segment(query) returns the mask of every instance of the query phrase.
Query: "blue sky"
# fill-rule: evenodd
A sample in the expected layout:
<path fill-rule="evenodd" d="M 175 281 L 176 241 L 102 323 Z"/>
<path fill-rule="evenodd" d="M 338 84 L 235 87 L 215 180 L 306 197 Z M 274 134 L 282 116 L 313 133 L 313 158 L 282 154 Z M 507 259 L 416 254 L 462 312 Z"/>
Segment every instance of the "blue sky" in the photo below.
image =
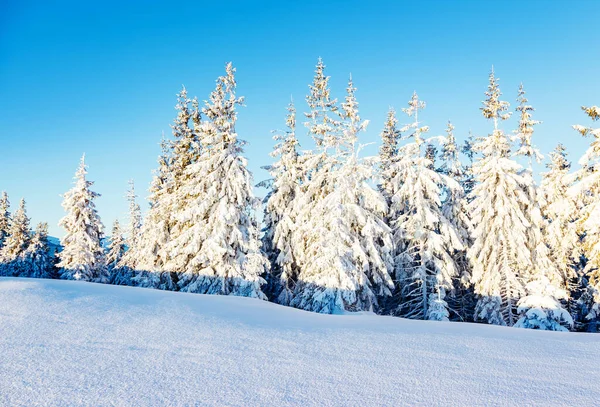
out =
<path fill-rule="evenodd" d="M 271 130 L 283 127 L 288 100 L 293 94 L 299 112 L 306 111 L 304 100 L 318 56 L 324 59 L 335 97 L 343 98 L 348 75 L 352 73 L 363 118 L 372 121 L 362 141 L 376 142 L 389 106 L 404 107 L 415 89 L 428 106 L 420 118 L 431 127 L 431 136 L 443 133 L 448 118 L 455 124 L 457 137 L 462 141 L 471 128 L 475 134 L 486 135 L 490 127 L 478 110 L 493 63 L 505 98 L 514 105 L 519 82 L 523 82 L 537 119 L 541 120 L 533 139 L 545 154 L 559 142 L 566 144 L 574 162 L 589 143 L 570 128 L 573 123 L 589 124 L 579 106 L 600 104 L 600 32 L 597 27 L 600 2 L 520 1 L 495 2 L 477 1 L 404 1 L 200 2 L 106 2 L 5 0 L 0 3 L 0 190 L 7 190 L 14 206 L 25 196 L 33 222 L 49 221 L 51 235 L 63 236 L 57 224 L 63 214 L 60 194 L 69 189 L 81 154 L 86 152 L 90 179 L 96 182 L 95 190 L 103 195 L 96 204 L 107 229 L 115 218 L 126 220 L 127 205 L 124 198 L 128 179 L 135 178 L 140 195 L 144 198 L 158 154 L 161 132 L 169 133 L 174 115 L 175 95 L 184 83 L 190 95 L 205 99 L 229 60 L 237 67 L 238 92 L 246 98 L 246 107 L 239 112 L 238 134 L 250 143 L 246 153 L 257 183 L 268 176 L 260 167 L 270 163 Z M 503 124 L 506 131 L 514 129 L 516 119 Z M 300 140 L 309 145 L 303 128 L 299 129 Z M 376 144 L 365 149 L 367 154 L 376 153 Z"/>

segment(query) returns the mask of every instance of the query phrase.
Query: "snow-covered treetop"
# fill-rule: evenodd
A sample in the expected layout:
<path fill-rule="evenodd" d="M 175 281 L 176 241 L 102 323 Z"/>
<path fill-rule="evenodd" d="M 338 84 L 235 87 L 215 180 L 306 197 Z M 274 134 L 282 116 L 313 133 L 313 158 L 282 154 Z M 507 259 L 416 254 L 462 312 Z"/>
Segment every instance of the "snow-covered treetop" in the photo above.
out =
<path fill-rule="evenodd" d="M 315 142 L 316 146 L 318 150 L 326 150 L 337 146 L 337 138 L 336 129 L 339 123 L 332 114 L 338 112 L 337 99 L 331 99 L 329 84 L 330 76 L 325 76 L 324 72 L 325 66 L 321 58 L 319 58 L 316 68 L 313 84 L 309 86 L 310 91 L 306 98 L 310 111 L 304 115 L 311 120 L 305 124 L 309 129 L 310 134 Z"/>
<path fill-rule="evenodd" d="M 454 133 L 455 128 L 449 120 L 448 122 L 446 130 L 447 135 L 442 146 L 441 156 L 442 164 L 440 168 L 441 172 L 454 178 L 457 179 L 464 175 L 464 169 L 462 164 L 460 161 L 459 152 Z"/>
<path fill-rule="evenodd" d="M 555 150 L 550 153 L 549 152 L 550 162 L 545 165 L 551 171 L 563 171 L 567 172 L 571 167 L 571 165 L 567 158 L 567 154 L 566 149 L 562 143 L 560 143 L 556 146 Z"/>
<path fill-rule="evenodd" d="M 339 114 L 341 119 L 346 121 L 346 125 L 344 126 L 341 144 L 348 154 L 353 155 L 356 151 L 356 144 L 358 141 L 358 133 L 365 130 L 369 123 L 368 119 L 361 122 L 358 109 L 358 103 L 355 96 L 356 88 L 353 83 L 352 76 L 350 75 L 348 85 L 346 89 L 347 93 L 344 101 L 341 105 L 341 111 Z"/>
<path fill-rule="evenodd" d="M 495 76 L 493 68 L 489 76 L 489 83 L 488 88 L 485 94 L 487 96 L 486 100 L 481 103 L 485 106 L 481 108 L 484 117 L 489 120 L 493 120 L 494 126 L 492 134 L 488 137 L 482 138 L 477 141 L 473 147 L 474 151 L 481 152 L 486 157 L 495 156 L 506 157 L 509 155 L 511 147 L 510 140 L 498 126 L 498 119 L 505 120 L 509 118 L 512 113 L 507 111 L 510 106 L 508 102 L 500 100 L 501 92 L 498 84 L 499 80 Z"/>
<path fill-rule="evenodd" d="M 381 134 L 382 144 L 379 151 L 380 159 L 382 163 L 382 167 L 385 168 L 390 165 L 397 155 L 398 153 L 398 143 L 402 133 L 397 129 L 398 122 L 395 110 L 391 107 L 388 112 L 385 124 Z"/>
<path fill-rule="evenodd" d="M 529 158 L 530 165 L 531 167 L 531 158 L 535 159 L 539 163 L 543 159 L 543 155 L 531 143 L 531 139 L 534 131 L 533 127 L 542 122 L 532 119 L 531 114 L 535 109 L 530 105 L 528 105 L 528 100 L 525 96 L 525 93 L 522 82 L 519 88 L 517 100 L 519 103 L 515 110 L 520 112 L 520 116 L 518 128 L 515 132 L 515 137 L 519 142 L 519 148 L 514 154 L 518 156 L 524 156 Z"/>
<path fill-rule="evenodd" d="M 429 131 L 429 126 L 422 126 L 421 128 L 418 118 L 418 112 L 426 107 L 426 103 L 420 100 L 415 90 L 413 93 L 411 100 L 408 102 L 409 108 L 402 108 L 402 111 L 410 117 L 414 117 L 414 121 L 411 123 L 404 126 L 400 131 L 404 133 L 411 130 L 411 133 L 405 136 L 406 139 L 413 138 L 415 143 L 420 147 L 423 142 L 424 142 L 421 135 Z"/>
<path fill-rule="evenodd" d="M 594 139 L 591 143 L 589 148 L 579 161 L 579 164 L 587 168 L 593 167 L 597 166 L 596 162 L 600 156 L 600 128 L 593 128 L 580 125 L 575 125 L 572 127 L 583 136 L 586 137 L 591 135 Z M 594 121 L 600 120 L 600 109 L 596 106 L 586 107 L 582 105 L 582 110 Z"/>
<path fill-rule="evenodd" d="M 493 119 L 494 123 L 494 129 L 497 130 L 498 126 L 498 119 L 505 120 L 509 118 L 511 114 L 508 110 L 510 105 L 508 102 L 500 100 L 501 93 L 498 85 L 499 79 L 496 78 L 493 67 L 489 76 L 489 83 L 488 88 L 485 94 L 487 96 L 486 100 L 482 102 L 485 107 L 479 108 L 483 111 L 483 116 L 488 119 Z"/>

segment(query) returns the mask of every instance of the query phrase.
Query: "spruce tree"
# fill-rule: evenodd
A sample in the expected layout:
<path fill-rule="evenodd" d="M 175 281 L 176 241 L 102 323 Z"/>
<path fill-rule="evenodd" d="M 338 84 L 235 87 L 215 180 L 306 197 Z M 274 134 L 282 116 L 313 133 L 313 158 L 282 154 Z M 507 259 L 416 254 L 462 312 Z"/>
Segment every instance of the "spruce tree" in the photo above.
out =
<path fill-rule="evenodd" d="M 125 243 L 126 251 L 122 256 L 119 256 L 119 262 L 113 268 L 111 280 L 114 284 L 125 285 L 133 285 L 135 282 L 134 278 L 136 274 L 136 266 L 139 262 L 140 238 L 142 223 L 142 218 L 140 206 L 136 201 L 137 196 L 135 192 L 134 180 L 129 180 L 129 189 L 127 193 L 127 199 L 129 203 L 129 222 L 127 236 Z"/>
<path fill-rule="evenodd" d="M 14 213 L 11 219 L 9 233 L 4 245 L 0 251 L 0 261 L 4 270 L 2 274 L 9 276 L 23 275 L 26 276 L 28 272 L 27 266 L 24 262 L 24 255 L 30 243 L 31 237 L 30 220 L 26 214 L 25 200 L 21 199 L 19 207 Z"/>
<path fill-rule="evenodd" d="M 299 201 L 301 219 L 297 236 L 300 243 L 301 268 L 290 305 L 304 309 L 324 313 L 335 313 L 344 311 L 379 310 L 379 300 L 390 295 L 393 284 L 389 274 L 392 264 L 390 231 L 384 220 L 387 208 L 384 196 L 367 183 L 372 177 L 373 159 L 359 159 L 358 136 L 366 127 L 369 121 L 360 121 L 354 86 L 350 78 L 345 100 L 339 113 L 340 121 L 323 121 L 331 125 L 327 133 L 319 133 L 320 127 L 308 127 L 316 133 L 316 140 L 328 140 L 324 144 L 331 153 L 322 155 L 321 167 L 314 169 L 307 189 Z M 318 65 L 313 89 L 323 89 Z M 327 105 L 327 101 L 321 100 L 311 106 Z M 315 201 L 309 197 L 319 197 Z"/>
<path fill-rule="evenodd" d="M 396 193 L 395 184 L 391 181 L 395 178 L 396 164 L 399 158 L 398 151 L 401 134 L 398 128 L 398 121 L 396 117 L 396 113 L 394 109 L 389 109 L 384 127 L 380 135 L 382 142 L 379 152 L 379 189 L 386 199 L 386 202 L 389 208 L 391 204 L 391 197 Z"/>
<path fill-rule="evenodd" d="M 300 168 L 298 148 L 298 141 L 296 135 L 296 111 L 293 102 L 289 103 L 286 121 L 287 129 L 284 133 L 276 133 L 273 138 L 277 141 L 271 156 L 278 157 L 278 161 L 266 168 L 273 178 L 268 181 L 263 181 L 258 185 L 271 189 L 264 200 L 264 232 L 262 240 L 263 248 L 270 262 L 271 271 L 268 275 L 266 293 L 271 299 L 283 305 L 288 305 L 298 272 L 295 260 L 295 255 L 292 237 L 295 230 L 295 215 L 293 211 L 294 203 L 300 189 Z"/>
<path fill-rule="evenodd" d="M 237 115 L 236 106 L 243 104 L 243 98 L 236 96 L 235 70 L 230 63 L 226 65 L 226 74 L 218 78 L 216 88 L 211 94 L 202 111 L 207 120 L 202 123 L 198 133 L 202 147 L 198 157 L 182 171 L 181 185 L 175 188 L 174 200 L 178 203 L 179 209 L 173 212 L 174 225 L 171 230 L 171 239 L 165 248 L 168 255 L 165 267 L 167 271 L 180 273 L 178 284 L 182 291 L 213 294 L 229 294 L 267 299 L 260 288 L 265 281 L 261 276 L 269 264 L 261 251 L 254 211 L 259 203 L 253 195 L 251 177 L 243 151 L 244 142 L 238 138 L 236 130 Z"/>
<path fill-rule="evenodd" d="M 2 249 L 9 234 L 10 224 L 10 214 L 9 207 L 10 209 L 10 204 L 7 193 L 4 190 L 0 199 L 0 250 Z"/>
<path fill-rule="evenodd" d="M 572 187 L 570 193 L 578 198 L 579 216 L 576 223 L 578 231 L 583 237 L 582 251 L 587 261 L 583 272 L 587 283 L 586 292 L 580 301 L 585 302 L 589 311 L 585 318 L 589 322 L 588 330 L 593 331 L 600 330 L 600 202 L 600 173 L 599 169 L 600 163 L 600 128 L 594 128 L 575 124 L 574 129 L 584 136 L 592 136 L 592 141 L 590 146 L 578 163 L 583 167 L 577 171 L 575 175 L 576 184 Z M 596 106 L 581 108 L 594 121 L 600 120 L 600 108 Z"/>
<path fill-rule="evenodd" d="M 75 175 L 75 184 L 73 188 L 64 194 L 62 206 L 68 214 L 60 220 L 59 224 L 65 231 L 65 236 L 61 239 L 62 251 L 58 253 L 59 262 L 56 266 L 60 268 L 61 278 L 87 281 L 108 282 L 108 275 L 105 263 L 104 252 L 101 243 L 104 228 L 96 209 L 94 200 L 101 195 L 89 189 L 94 183 L 86 179 L 87 171 L 84 155 L 81 159 L 80 165 Z"/>
<path fill-rule="evenodd" d="M 529 224 L 527 232 L 527 248 L 530 252 L 531 260 L 529 269 L 524 272 L 523 279 L 526 283 L 525 290 L 527 295 L 519 300 L 518 307 L 520 318 L 516 326 L 536 329 L 557 330 L 567 330 L 572 327 L 573 322 L 568 312 L 563 309 L 559 300 L 568 298 L 568 292 L 564 289 L 565 282 L 556 265 L 551 259 L 548 247 L 546 234 L 548 222 L 543 216 L 540 207 L 543 197 L 533 179 L 532 164 L 534 158 L 538 163 L 543 157 L 539 151 L 532 145 L 532 138 L 534 131 L 534 126 L 541 122 L 532 119 L 533 106 L 528 105 L 522 83 L 518 92 L 518 99 L 519 105 L 516 109 L 520 114 L 519 123 L 515 137 L 519 142 L 519 147 L 513 155 L 518 156 L 524 156 L 528 158 L 528 167 L 521 172 L 525 183 L 525 190 L 528 200 L 523 206 L 523 211 Z"/>
<path fill-rule="evenodd" d="M 117 218 L 113 223 L 108 250 L 106 257 L 106 263 L 110 276 L 110 284 L 127 285 L 131 284 L 131 280 L 123 279 L 123 269 L 127 266 L 122 266 L 121 262 L 126 251 L 126 244 L 120 224 Z"/>
<path fill-rule="evenodd" d="M 34 234 L 28 247 L 23 255 L 24 261 L 28 269 L 27 276 L 35 278 L 55 278 L 54 268 L 55 264 L 54 257 L 50 249 L 48 239 L 48 224 L 44 222 L 40 222 L 37 226 Z"/>
<path fill-rule="evenodd" d="M 169 194 L 172 190 L 171 161 L 170 143 L 163 138 L 161 145 L 161 154 L 158 159 L 158 168 L 154 171 L 154 175 L 151 183 L 149 200 L 150 206 L 142 226 L 137 259 L 133 266 L 137 273 L 133 279 L 135 285 L 166 290 L 177 290 L 176 274 L 164 271 L 164 255 L 170 234 L 170 215 L 168 201 Z"/>
<path fill-rule="evenodd" d="M 447 176 L 436 171 L 433 167 L 431 149 L 429 154 L 424 156 L 424 149 L 429 141 L 423 138 L 430 128 L 419 121 L 419 111 L 425 108 L 425 103 L 419 99 L 415 91 L 409 103 L 409 107 L 402 110 L 414 121 L 401 129 L 407 143 L 401 147 L 397 164 L 396 176 L 393 181 L 397 186 L 397 192 L 392 198 L 391 215 L 390 217 L 394 235 L 394 243 L 397 248 L 395 266 L 400 302 L 396 313 L 405 317 L 419 319 L 447 320 L 449 315 L 445 294 L 453 288 L 452 279 L 459 274 L 453 256 L 456 250 L 463 250 L 463 243 L 454 225 L 443 213 L 441 200 L 442 188 L 450 193 L 461 190 L 459 184 Z"/>
<path fill-rule="evenodd" d="M 474 294 L 470 283 L 471 275 L 471 267 L 466 254 L 466 250 L 471 244 L 472 226 L 467 207 L 467 201 L 464 186 L 469 175 L 460 160 L 458 147 L 454 133 L 455 128 L 449 120 L 446 130 L 447 134 L 442 146 L 440 172 L 449 177 L 459 184 L 460 188 L 444 191 L 444 199 L 442 205 L 442 213 L 453 225 L 463 244 L 463 250 L 456 250 L 452 253 L 458 272 L 453 279 L 453 288 L 448 299 L 449 308 L 452 320 L 471 321 L 473 317 L 475 303 Z"/>
<path fill-rule="evenodd" d="M 499 122 L 507 119 L 511 115 L 507 111 L 510 103 L 500 100 L 501 94 L 497 79 L 492 68 L 485 100 L 481 109 L 485 118 L 493 122 L 493 130 L 491 134 L 479 140 L 474 146 L 475 151 L 480 152 L 483 156 L 473 164 L 473 172 L 476 182 L 471 197 L 469 208 L 474 226 L 472 246 L 468 249 L 468 255 L 473 266 L 472 282 L 478 298 L 475 319 L 497 325 L 514 325 L 518 317 L 517 302 L 525 293 L 524 273 L 531 268 L 531 253 L 528 247 L 528 230 L 531 226 L 524 211 L 524 207 L 529 204 L 527 179 L 521 174 L 522 167 L 510 158 L 510 139 L 499 127 Z"/>

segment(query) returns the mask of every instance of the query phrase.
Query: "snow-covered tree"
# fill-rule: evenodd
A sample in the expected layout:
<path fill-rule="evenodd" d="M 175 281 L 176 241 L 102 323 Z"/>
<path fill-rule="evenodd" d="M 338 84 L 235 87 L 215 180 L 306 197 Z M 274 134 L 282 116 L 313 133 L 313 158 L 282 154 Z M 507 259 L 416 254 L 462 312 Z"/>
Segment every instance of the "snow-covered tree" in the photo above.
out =
<path fill-rule="evenodd" d="M 4 190 L 0 199 L 0 250 L 4 246 L 6 239 L 9 234 L 10 224 L 10 213 L 9 209 L 10 207 L 10 203 L 8 197 L 8 195 Z"/>
<path fill-rule="evenodd" d="M 585 318 L 590 321 L 592 330 L 599 329 L 600 317 L 600 128 L 594 128 L 575 124 L 574 129 L 584 136 L 593 136 L 592 143 L 579 162 L 582 168 L 576 172 L 575 177 L 576 183 L 568 193 L 577 199 L 580 210 L 576 223 L 578 231 L 583 237 L 582 251 L 587 261 L 584 271 L 588 284 L 586 296 L 591 300 L 589 306 L 590 311 Z M 594 121 L 600 120 L 600 108 L 596 106 L 581 108 Z"/>
<path fill-rule="evenodd" d="M 573 325 L 573 320 L 569 312 L 565 310 L 559 300 L 567 297 L 568 293 L 564 290 L 557 287 L 543 274 L 528 283 L 526 287 L 527 295 L 519 300 L 518 305 L 518 311 L 521 316 L 514 326 L 522 328 L 557 331 L 568 331 Z"/>
<path fill-rule="evenodd" d="M 218 78 L 216 88 L 211 94 L 202 111 L 207 120 L 203 121 L 198 132 L 201 147 L 198 158 L 184 169 L 181 184 L 174 189 L 174 199 L 181 208 L 173 212 L 174 225 L 171 230 L 171 240 L 166 244 L 167 260 L 164 270 L 180 273 L 178 283 L 181 291 L 215 294 L 229 294 L 267 299 L 260 288 L 264 281 L 261 276 L 269 264 L 260 249 L 260 242 L 254 212 L 259 202 L 252 194 L 252 177 L 247 168 L 247 160 L 242 156 L 244 142 L 239 139 L 235 128 L 237 117 L 236 106 L 243 104 L 243 99 L 235 95 L 235 69 L 228 62 L 225 75 Z"/>
<path fill-rule="evenodd" d="M 525 95 L 523 84 L 521 83 L 519 87 L 517 100 L 520 104 L 515 109 L 520 115 L 518 127 L 516 131 L 516 138 L 519 142 L 519 147 L 515 152 L 515 156 L 526 156 L 529 160 L 529 164 L 531 167 L 531 160 L 534 160 L 539 163 L 543 158 L 539 150 L 532 145 L 532 137 L 534 130 L 534 126 L 542 122 L 532 119 L 532 113 L 535 109 L 530 105 L 528 105 L 528 100 Z"/>
<path fill-rule="evenodd" d="M 0 251 L 0 262 L 2 265 L 4 275 L 14 275 L 27 274 L 27 268 L 23 261 L 23 256 L 30 243 L 31 237 L 30 220 L 26 214 L 25 200 L 21 199 L 19 207 L 13 214 L 10 224 L 9 232 L 4 245 Z"/>
<path fill-rule="evenodd" d="M 54 267 L 54 257 L 50 249 L 48 239 L 48 223 L 42 222 L 37 225 L 34 234 L 28 247 L 23 254 L 23 260 L 28 270 L 27 276 L 35 278 L 55 278 Z"/>
<path fill-rule="evenodd" d="M 277 141 L 271 156 L 279 158 L 272 166 L 265 167 L 270 173 L 273 179 L 260 183 L 259 186 L 271 188 L 264 200 L 264 234 L 262 239 L 263 249 L 270 261 L 271 271 L 267 279 L 268 283 L 266 293 L 274 300 L 283 305 L 288 305 L 298 271 L 295 262 L 295 257 L 292 236 L 295 230 L 294 201 L 298 195 L 300 184 L 300 168 L 298 148 L 298 141 L 296 135 L 296 110 L 292 101 L 288 107 L 288 114 L 286 120 L 287 130 L 282 133 L 276 133 L 273 138 Z"/>
<path fill-rule="evenodd" d="M 120 263 L 126 251 L 126 244 L 120 224 L 117 218 L 113 223 L 110 239 L 110 242 L 108 246 L 108 251 L 106 255 L 106 264 L 108 268 L 110 276 L 110 282 L 119 285 L 128 285 L 121 280 L 121 268 Z"/>
<path fill-rule="evenodd" d="M 519 143 L 519 147 L 513 155 L 518 156 L 528 157 L 528 168 L 520 172 L 525 182 L 525 192 L 529 201 L 523 206 L 523 212 L 530 226 L 527 230 L 527 248 L 530 252 L 531 257 L 530 268 L 523 273 L 523 279 L 526 283 L 526 295 L 518 303 L 518 312 L 522 315 L 518 326 L 540 329 L 553 329 L 549 327 L 543 327 L 538 320 L 541 311 L 551 304 L 553 308 L 544 314 L 545 324 L 556 325 L 565 324 L 563 315 L 568 313 L 558 300 L 568 298 L 568 293 L 564 290 L 565 282 L 556 265 L 551 259 L 546 237 L 548 223 L 547 219 L 543 217 L 541 209 L 543 196 L 535 183 L 531 166 L 533 158 L 539 163 L 543 157 L 539 151 L 532 144 L 532 136 L 534 132 L 534 126 L 541 122 L 532 119 L 533 107 L 528 104 L 522 83 L 519 88 L 517 100 L 520 104 L 516 109 L 520 114 L 518 128 L 515 132 L 515 138 Z M 568 327 L 572 326 L 572 319 L 569 323 L 565 323 Z M 551 297 L 556 294 L 560 297 Z M 557 311 L 556 306 L 560 307 Z M 529 321 L 533 318 L 534 322 Z"/>
<path fill-rule="evenodd" d="M 390 231 L 384 220 L 387 210 L 385 199 L 381 193 L 370 186 L 368 182 L 372 177 L 373 159 L 359 159 L 358 136 L 367 126 L 368 121 L 360 121 L 354 86 L 350 78 L 345 99 L 339 114 L 341 122 L 329 121 L 331 125 L 326 132 L 319 133 L 322 129 L 318 124 L 308 126 L 316 140 L 328 140 L 325 144 L 332 154 L 322 156 L 321 166 L 313 170 L 306 189 L 299 200 L 299 226 L 296 238 L 299 243 L 300 271 L 291 302 L 291 306 L 323 313 L 335 313 L 343 311 L 378 310 L 380 298 L 390 296 L 393 284 L 389 274 L 392 264 Z M 325 89 L 319 81 L 323 76 L 316 75 L 312 89 Z M 309 107 L 326 105 L 328 101 L 323 100 L 309 103 Z M 306 116 L 312 118 L 314 114 L 310 113 Z M 329 94 L 328 90 L 321 94 Z"/>
<path fill-rule="evenodd" d="M 143 223 L 136 262 L 134 266 L 137 272 L 133 280 L 135 285 L 166 290 L 177 290 L 176 274 L 164 270 L 166 245 L 170 236 L 170 215 L 168 201 L 169 195 L 172 190 L 171 163 L 169 144 L 163 137 L 161 144 L 161 154 L 158 159 L 159 166 L 155 171 L 151 185 L 149 199 L 150 207 Z"/>
<path fill-rule="evenodd" d="M 440 172 L 456 181 L 462 187 L 444 191 L 444 199 L 442 205 L 442 213 L 453 225 L 463 244 L 463 249 L 452 253 L 458 272 L 454 278 L 452 291 L 448 300 L 450 310 L 454 312 L 453 319 L 464 321 L 468 321 L 472 319 L 475 304 L 473 292 L 470 286 L 471 268 L 466 253 L 467 248 L 471 245 L 472 224 L 468 213 L 466 196 L 463 187 L 465 183 L 465 178 L 469 176 L 460 160 L 458 147 L 454 133 L 455 128 L 449 120 L 446 130 L 447 134 L 442 146 Z"/>
<path fill-rule="evenodd" d="M 473 267 L 472 283 L 478 298 L 475 319 L 498 325 L 514 325 L 518 317 L 517 302 L 525 293 L 524 273 L 531 268 L 531 253 L 528 247 L 528 230 L 531 226 L 524 208 L 530 203 L 527 191 L 528 179 L 521 174 L 522 167 L 510 157 L 510 141 L 506 134 L 499 128 L 499 121 L 506 120 L 510 115 L 508 102 L 500 100 L 501 93 L 493 69 L 489 77 L 489 84 L 482 110 L 484 117 L 493 122 L 493 130 L 491 134 L 479 140 L 474 146 L 475 151 L 484 155 L 473 164 L 473 171 L 476 181 L 469 207 L 474 227 L 473 236 L 473 243 L 467 252 Z"/>
<path fill-rule="evenodd" d="M 135 268 L 139 262 L 140 240 L 140 236 L 142 225 L 142 218 L 140 206 L 136 201 L 137 196 L 135 191 L 134 180 L 129 180 L 129 189 L 127 193 L 127 199 L 129 203 L 129 221 L 126 244 L 127 250 L 122 256 L 119 256 L 119 262 L 113 266 L 113 270 L 111 280 L 114 284 L 125 285 L 133 285 L 135 282 L 134 278 L 136 274 Z"/>
<path fill-rule="evenodd" d="M 466 156 L 467 162 L 464 166 L 464 176 L 461 182 L 462 187 L 467 201 L 469 201 L 471 196 L 475 181 L 472 169 L 474 161 L 474 153 L 473 147 L 476 141 L 471 131 L 470 131 L 468 137 L 461 148 L 461 152 Z"/>
<path fill-rule="evenodd" d="M 398 128 L 398 121 L 396 117 L 396 113 L 394 109 L 389 109 L 385 124 L 380 136 L 382 140 L 382 144 L 379 151 L 379 176 L 380 180 L 379 189 L 386 199 L 389 208 L 391 201 L 391 197 L 396 193 L 395 184 L 391 181 L 395 178 L 396 164 L 398 160 L 398 151 L 401 134 Z"/>
<path fill-rule="evenodd" d="M 558 269 L 563 288 L 568 292 L 572 289 L 572 280 L 577 277 L 574 266 L 579 262 L 580 254 L 580 238 L 577 232 L 576 223 L 578 210 L 575 198 L 569 194 L 569 189 L 572 183 L 569 172 L 571 165 L 567 158 L 566 149 L 562 144 L 558 144 L 555 150 L 549 154 L 551 160 L 546 166 L 549 170 L 542 174 L 542 181 L 540 186 L 541 204 L 542 215 L 546 221 L 544 237 L 546 242 L 550 249 L 550 257 L 553 263 Z"/>
<path fill-rule="evenodd" d="M 414 121 L 401 129 L 407 143 L 400 148 L 396 174 L 392 182 L 396 185 L 397 191 L 392 198 L 390 217 L 397 252 L 395 262 L 396 278 L 399 284 L 400 303 L 396 313 L 407 318 L 448 320 L 447 304 L 445 300 L 446 293 L 453 288 L 452 279 L 459 274 L 452 254 L 463 249 L 463 244 L 454 224 L 443 214 L 441 198 L 443 189 L 451 194 L 460 191 L 460 185 L 448 176 L 435 171 L 430 154 L 428 159 L 424 154 L 425 145 L 433 140 L 425 140 L 424 136 L 430 129 L 419 121 L 419 113 L 426 105 L 415 92 L 404 111 Z"/>
<path fill-rule="evenodd" d="M 62 279 L 70 279 L 103 282 L 108 282 L 108 277 L 103 250 L 101 243 L 104 228 L 96 209 L 94 200 L 101 195 L 89 189 L 94 183 L 86 179 L 87 171 L 84 154 L 81 160 L 80 165 L 75 175 L 75 186 L 63 196 L 62 206 L 68 214 L 60 220 L 59 224 L 65 231 L 65 236 L 61 239 L 62 251 L 58 253 L 60 271 Z"/>

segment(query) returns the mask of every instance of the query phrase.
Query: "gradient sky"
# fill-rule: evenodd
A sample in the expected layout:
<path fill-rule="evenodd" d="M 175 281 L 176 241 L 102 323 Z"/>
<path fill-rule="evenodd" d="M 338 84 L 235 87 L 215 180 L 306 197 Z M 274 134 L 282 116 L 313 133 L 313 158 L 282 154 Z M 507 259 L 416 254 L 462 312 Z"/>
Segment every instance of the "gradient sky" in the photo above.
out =
<path fill-rule="evenodd" d="M 184 83 L 190 95 L 206 99 L 228 60 L 237 68 L 238 93 L 246 97 L 246 107 L 239 111 L 238 134 L 250 143 L 246 151 L 256 183 L 269 175 L 259 167 L 270 163 L 271 129 L 283 128 L 287 102 L 293 94 L 299 112 L 306 111 L 304 99 L 319 55 L 324 59 L 335 97 L 343 98 L 348 75 L 352 73 L 363 118 L 372 121 L 362 141 L 376 142 L 389 107 L 404 108 L 414 89 L 428 105 L 421 117 L 431 128 L 431 136 L 443 133 L 448 118 L 455 124 L 457 137 L 462 142 L 471 128 L 476 135 L 486 135 L 490 127 L 478 110 L 486 89 L 489 70 L 493 64 L 506 100 L 513 106 L 521 80 L 540 121 L 533 139 L 545 154 L 559 142 L 565 143 L 575 163 L 589 142 L 569 127 L 575 123 L 590 124 L 579 106 L 600 104 L 600 41 L 598 1 L 410 1 L 345 1 L 113 2 L 0 0 L 0 190 L 8 191 L 14 209 L 22 196 L 26 198 L 33 225 L 42 219 L 49 222 L 51 235 L 63 236 L 56 223 L 63 215 L 60 195 L 70 188 L 80 156 L 85 152 L 94 189 L 103 195 L 96 203 L 108 231 L 115 218 L 127 221 L 127 179 L 134 178 L 143 199 L 156 163 L 162 131 L 170 133 L 177 93 Z M 516 118 L 503 124 L 506 132 L 515 128 Z M 300 140 L 309 145 L 304 128 L 299 128 Z M 366 148 L 366 154 L 376 153 L 377 144 Z"/>

